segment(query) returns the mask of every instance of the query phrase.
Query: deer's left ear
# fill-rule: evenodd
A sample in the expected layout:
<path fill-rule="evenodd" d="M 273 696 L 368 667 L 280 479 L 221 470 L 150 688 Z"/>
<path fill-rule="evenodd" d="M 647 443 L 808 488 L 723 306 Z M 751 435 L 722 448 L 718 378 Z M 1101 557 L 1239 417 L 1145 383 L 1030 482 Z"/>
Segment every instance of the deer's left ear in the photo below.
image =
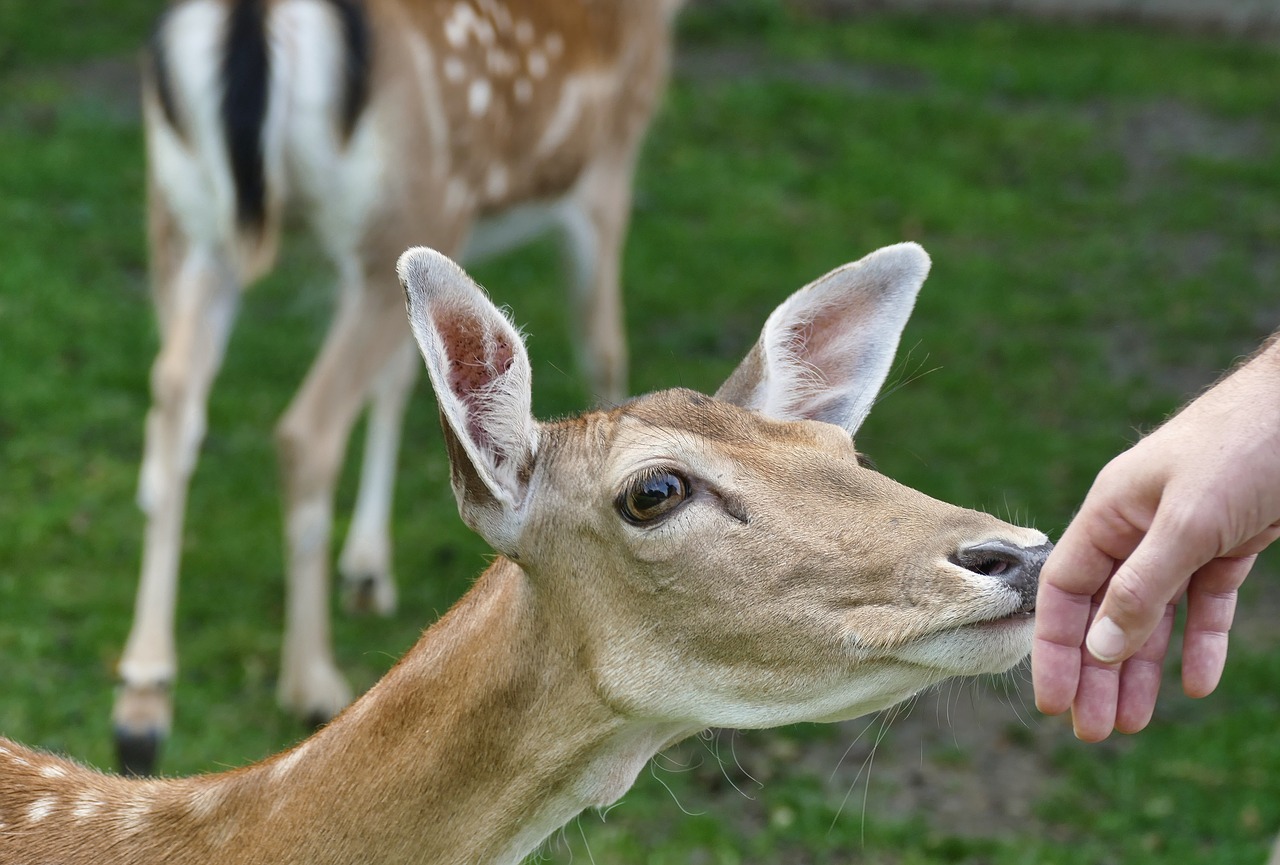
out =
<path fill-rule="evenodd" d="M 768 318 L 758 342 L 715 396 L 781 420 L 818 420 L 840 425 L 853 434 L 867 416 L 890 370 L 901 334 L 931 265 L 928 256 L 918 244 L 903 243 L 881 249 L 829 273 L 793 294 Z"/>
<path fill-rule="evenodd" d="M 529 477 L 538 441 L 538 427 L 531 413 L 531 371 L 523 339 L 508 318 L 454 262 L 436 251 L 421 247 L 407 250 L 398 260 L 397 271 L 405 291 L 410 322 L 437 396 L 450 459 L 452 484 L 463 520 L 500 552 L 516 558 Z"/>

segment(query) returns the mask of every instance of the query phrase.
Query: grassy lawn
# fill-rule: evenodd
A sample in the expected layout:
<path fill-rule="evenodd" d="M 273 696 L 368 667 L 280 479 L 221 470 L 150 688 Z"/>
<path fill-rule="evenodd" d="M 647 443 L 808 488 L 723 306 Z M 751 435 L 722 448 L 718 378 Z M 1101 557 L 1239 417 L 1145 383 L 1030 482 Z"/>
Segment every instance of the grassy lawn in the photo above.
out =
<path fill-rule="evenodd" d="M 1103 463 L 1280 325 L 1280 51 L 1263 46 L 1128 30 L 1028 24 L 1002 19 L 804 18 L 763 0 L 689 10 L 673 87 L 644 155 L 625 267 L 634 390 L 678 384 L 712 390 L 737 361 L 780 298 L 825 270 L 896 240 L 918 239 L 935 258 L 891 386 L 858 439 L 885 472 L 940 498 L 1009 516 L 1057 535 Z M 1170 689 L 1149 732 L 1097 747 L 1077 744 L 1061 720 L 1036 716 L 1025 676 L 938 691 L 901 718 L 704 738 L 659 758 L 618 808 L 571 824 L 545 853 L 552 862 L 745 863 L 1259 863 L 1280 822 L 1280 588 L 1274 551 L 1247 587 L 1236 642 L 1220 693 L 1196 703 Z M 0 3 L 0 410 L 0 733 L 107 767 L 113 670 L 130 618 L 143 523 L 133 501 L 155 335 L 145 279 L 142 153 L 129 65 L 155 3 L 50 0 L 37 16 Z M 294 245 L 275 275 L 249 293 L 210 407 L 210 431 L 191 490 L 180 604 L 181 679 L 166 772 L 183 773 L 240 765 L 283 747 L 306 732 L 273 706 L 282 592 L 278 491 L 270 430 L 306 369 L 328 319 L 329 283 L 309 250 Z M 402 609 L 392 620 L 337 619 L 338 659 L 359 688 L 371 684 L 484 566 L 486 547 L 457 520 L 432 398 L 422 388 L 408 416 L 394 530 Z M 544 243 L 477 272 L 532 336 L 536 411 L 545 417 L 577 410 L 585 399 L 568 340 L 555 250 Z M 339 494 L 345 506 L 354 495 L 354 459 Z"/>

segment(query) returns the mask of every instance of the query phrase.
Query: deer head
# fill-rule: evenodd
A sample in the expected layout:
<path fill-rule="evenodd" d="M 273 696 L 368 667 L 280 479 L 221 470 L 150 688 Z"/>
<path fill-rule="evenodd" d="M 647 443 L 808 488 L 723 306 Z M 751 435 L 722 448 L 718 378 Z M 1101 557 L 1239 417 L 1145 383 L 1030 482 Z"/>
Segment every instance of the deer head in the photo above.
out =
<path fill-rule="evenodd" d="M 876 472 L 859 453 L 854 440 L 888 373 L 903 329 L 930 265 L 919 245 L 891 246 L 827 274 L 794 294 L 769 317 L 758 342 L 714 397 L 680 389 L 658 392 L 568 421 L 541 424 L 530 415 L 530 365 L 519 332 L 464 272 L 442 255 L 419 247 L 398 262 L 413 328 L 439 399 L 457 501 L 464 520 L 524 571 L 537 596 L 551 607 L 602 698 L 624 715 L 693 726 L 757 727 L 848 718 L 884 708 L 945 677 L 1003 671 L 1028 655 L 1038 571 L 1050 548 L 1043 534 L 929 498 Z"/>

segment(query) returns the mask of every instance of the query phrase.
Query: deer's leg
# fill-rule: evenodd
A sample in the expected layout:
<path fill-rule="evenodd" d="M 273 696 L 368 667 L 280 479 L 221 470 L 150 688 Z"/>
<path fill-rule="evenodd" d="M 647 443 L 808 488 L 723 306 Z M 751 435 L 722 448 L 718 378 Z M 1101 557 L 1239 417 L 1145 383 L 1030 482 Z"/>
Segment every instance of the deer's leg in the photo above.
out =
<path fill-rule="evenodd" d="M 119 665 L 121 683 L 112 712 L 118 756 L 123 772 L 148 775 L 153 770 L 159 747 L 169 732 L 172 714 L 171 691 L 177 668 L 174 640 L 174 621 L 178 572 L 187 489 L 205 431 L 207 395 L 221 362 L 238 303 L 240 288 L 228 263 L 213 251 L 193 247 L 174 259 L 172 268 L 158 268 L 156 294 L 160 316 L 162 345 L 151 371 L 152 405 L 146 419 L 145 450 L 140 476 L 138 502 L 146 517 L 141 574 L 132 627 Z"/>
<path fill-rule="evenodd" d="M 602 161 L 584 175 L 570 201 L 564 217 L 565 247 L 577 302 L 571 305 L 577 310 L 578 343 L 581 365 L 586 373 L 594 400 L 601 403 L 619 403 L 625 397 L 627 389 L 627 350 L 620 280 L 622 249 L 630 217 L 632 161 L 629 157 Z"/>
<path fill-rule="evenodd" d="M 376 612 L 386 616 L 394 611 L 397 597 L 391 562 L 390 519 L 396 464 L 405 407 L 422 364 L 413 342 L 408 338 L 378 375 L 372 389 L 359 489 L 352 520 L 339 561 L 339 569 L 342 575 L 344 607 L 350 612 Z"/>
<path fill-rule="evenodd" d="M 328 565 L 334 490 L 351 429 L 376 377 L 409 336 L 400 290 L 392 283 L 367 284 L 365 273 L 352 276 L 348 267 L 342 296 L 326 341 L 300 390 L 278 425 L 277 435 L 284 485 L 285 528 L 287 551 L 287 593 L 285 629 L 278 697 L 281 705 L 305 719 L 318 722 L 333 716 L 350 701 L 351 691 L 334 663 L 329 626 Z"/>

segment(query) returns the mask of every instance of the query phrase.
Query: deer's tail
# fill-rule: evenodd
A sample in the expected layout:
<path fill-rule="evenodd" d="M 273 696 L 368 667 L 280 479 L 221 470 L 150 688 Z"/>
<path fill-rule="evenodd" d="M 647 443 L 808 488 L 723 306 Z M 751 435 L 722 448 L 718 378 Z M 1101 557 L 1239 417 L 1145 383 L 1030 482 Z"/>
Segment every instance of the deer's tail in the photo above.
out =
<path fill-rule="evenodd" d="M 185 234 L 194 243 L 211 245 L 231 262 L 244 282 L 268 270 L 276 255 L 287 193 L 288 159 L 302 145 L 300 126 L 290 114 L 289 88 L 307 87 L 332 96 L 324 107 L 330 129 L 339 141 L 350 137 L 367 103 L 371 33 L 362 0 L 291 0 L 286 4 L 263 0 L 187 0 L 170 8 L 158 22 L 146 54 L 144 97 L 150 174 L 153 191 L 160 193 Z M 307 81 L 320 67 L 334 79 L 330 82 Z"/>

